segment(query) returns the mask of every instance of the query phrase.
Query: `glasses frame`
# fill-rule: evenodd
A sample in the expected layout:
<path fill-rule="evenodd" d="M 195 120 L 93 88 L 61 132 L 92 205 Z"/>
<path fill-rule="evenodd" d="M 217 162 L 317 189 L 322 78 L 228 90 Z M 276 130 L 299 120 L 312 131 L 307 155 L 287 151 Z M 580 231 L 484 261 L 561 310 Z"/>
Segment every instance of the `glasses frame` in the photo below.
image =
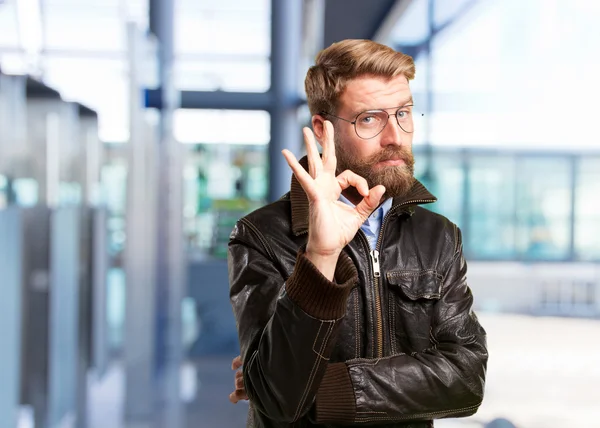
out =
<path fill-rule="evenodd" d="M 382 109 L 376 109 L 366 110 L 358 113 L 352 121 L 332 114 L 324 111 L 321 111 L 319 114 L 323 116 L 329 116 L 349 123 L 353 125 L 355 132 L 358 137 L 362 139 L 367 140 L 377 137 L 385 128 L 389 122 L 389 118 L 393 115 L 395 116 L 398 126 L 405 132 L 410 134 L 414 133 L 414 129 L 410 132 L 405 130 L 400 123 L 398 117 L 398 113 L 407 107 L 414 107 L 414 104 L 409 104 L 398 107 L 394 107 Z M 359 135 L 356 125 L 358 117 L 365 113 L 369 113 L 370 112 L 382 112 L 387 114 L 387 119 L 381 130 L 371 137 L 366 138 Z M 387 113 L 387 110 L 393 109 L 395 108 L 397 110 L 393 113 Z M 422 117 L 425 115 L 422 113 L 416 113 Z M 411 114 L 415 115 L 415 111 L 411 111 Z"/>

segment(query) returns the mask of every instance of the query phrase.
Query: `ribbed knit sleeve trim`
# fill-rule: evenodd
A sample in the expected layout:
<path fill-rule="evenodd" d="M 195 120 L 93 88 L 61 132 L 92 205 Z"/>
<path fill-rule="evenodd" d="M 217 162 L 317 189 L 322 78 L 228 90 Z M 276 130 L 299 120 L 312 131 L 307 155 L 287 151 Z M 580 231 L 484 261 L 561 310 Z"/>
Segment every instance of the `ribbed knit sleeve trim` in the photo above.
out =
<path fill-rule="evenodd" d="M 318 423 L 354 423 L 356 416 L 356 402 L 352 384 L 348 369 L 345 363 L 331 363 L 327 368 L 316 397 L 316 419 Z"/>
<path fill-rule="evenodd" d="M 304 254 L 304 250 L 300 249 L 298 253 L 295 267 L 293 272 L 286 283 L 286 291 L 289 297 L 308 314 L 318 319 L 325 320 L 333 320 L 341 318 L 345 315 L 347 298 L 351 290 L 358 280 L 358 274 L 354 264 L 348 255 L 343 252 L 339 256 L 334 276 L 334 282 L 329 281 Z"/>

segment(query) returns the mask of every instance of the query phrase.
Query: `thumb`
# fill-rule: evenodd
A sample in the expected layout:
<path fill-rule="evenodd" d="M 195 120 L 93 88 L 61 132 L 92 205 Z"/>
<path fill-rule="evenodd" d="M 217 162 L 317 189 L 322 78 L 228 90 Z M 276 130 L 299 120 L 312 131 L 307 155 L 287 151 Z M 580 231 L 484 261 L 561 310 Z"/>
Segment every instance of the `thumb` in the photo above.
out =
<path fill-rule="evenodd" d="M 364 222 L 368 217 L 379 204 L 385 192 L 385 187 L 382 185 L 377 185 L 369 190 L 368 195 L 356 206 L 356 210 Z"/>

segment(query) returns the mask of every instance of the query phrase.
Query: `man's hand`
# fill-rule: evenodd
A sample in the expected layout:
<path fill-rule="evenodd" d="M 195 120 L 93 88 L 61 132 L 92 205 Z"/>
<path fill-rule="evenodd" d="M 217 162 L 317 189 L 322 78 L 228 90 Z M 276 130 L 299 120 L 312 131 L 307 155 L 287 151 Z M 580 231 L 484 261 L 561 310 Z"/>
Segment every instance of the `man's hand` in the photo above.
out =
<path fill-rule="evenodd" d="M 309 202 L 309 234 L 306 250 L 306 256 L 328 279 L 332 280 L 338 257 L 343 248 L 352 240 L 363 223 L 378 205 L 386 189 L 381 184 L 369 189 L 366 179 L 348 170 L 343 172 L 336 177 L 336 162 L 333 124 L 325 120 L 322 146 L 322 159 L 319 155 L 314 135 L 310 129 L 304 128 L 304 137 L 309 163 L 309 172 L 305 170 L 290 151 L 286 150 L 282 152 L 297 179 L 308 196 Z M 342 191 L 353 185 L 364 199 L 353 208 L 338 200 Z"/>
<path fill-rule="evenodd" d="M 234 379 L 234 385 L 235 389 L 229 396 L 229 400 L 234 404 L 242 400 L 248 400 L 244 386 L 243 376 L 241 368 L 242 362 L 241 356 L 237 356 L 237 357 L 233 359 L 231 368 L 236 371 Z"/>

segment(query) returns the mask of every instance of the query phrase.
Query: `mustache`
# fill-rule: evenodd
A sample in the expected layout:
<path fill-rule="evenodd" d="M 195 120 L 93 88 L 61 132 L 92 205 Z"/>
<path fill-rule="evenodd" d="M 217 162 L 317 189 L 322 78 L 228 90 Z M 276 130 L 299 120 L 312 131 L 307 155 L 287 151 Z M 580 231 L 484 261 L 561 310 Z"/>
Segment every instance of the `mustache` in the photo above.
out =
<path fill-rule="evenodd" d="M 391 146 L 386 148 L 382 151 L 372 156 L 368 159 L 367 163 L 371 164 L 375 164 L 381 162 L 391 160 L 401 160 L 408 166 L 414 164 L 414 158 L 411 152 L 407 151 L 401 147 L 393 147 Z"/>

